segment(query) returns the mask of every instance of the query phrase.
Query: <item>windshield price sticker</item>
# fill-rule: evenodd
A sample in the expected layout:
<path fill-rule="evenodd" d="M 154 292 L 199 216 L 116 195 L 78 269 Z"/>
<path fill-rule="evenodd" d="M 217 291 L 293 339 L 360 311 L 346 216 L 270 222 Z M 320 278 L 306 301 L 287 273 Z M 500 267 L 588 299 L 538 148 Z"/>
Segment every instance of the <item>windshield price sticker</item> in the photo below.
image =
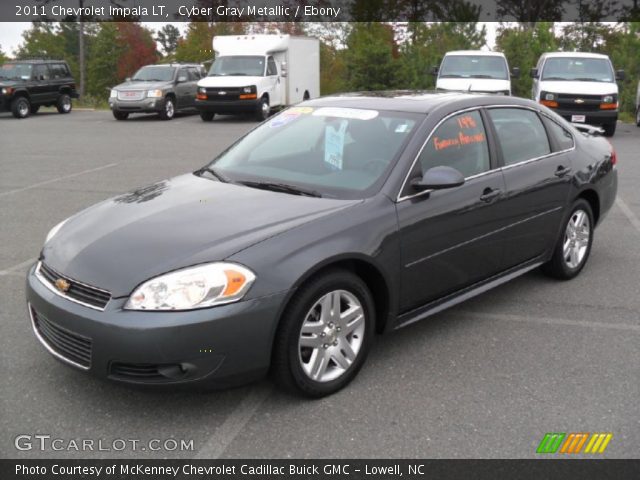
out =
<path fill-rule="evenodd" d="M 269 124 L 270 128 L 275 128 L 280 127 L 289 123 L 296 119 L 302 115 L 306 115 L 312 113 L 314 108 L 308 107 L 294 107 L 283 112 L 272 119 Z"/>
<path fill-rule="evenodd" d="M 324 160 L 331 170 L 343 170 L 343 155 L 346 130 L 349 123 L 345 120 L 340 121 L 340 127 L 336 129 L 333 125 L 327 125 L 325 129 L 325 151 Z"/>
<path fill-rule="evenodd" d="M 322 107 L 313 112 L 313 116 L 322 116 L 348 119 L 369 120 L 376 118 L 378 115 L 378 111 L 370 110 L 346 108 L 332 107 Z"/>

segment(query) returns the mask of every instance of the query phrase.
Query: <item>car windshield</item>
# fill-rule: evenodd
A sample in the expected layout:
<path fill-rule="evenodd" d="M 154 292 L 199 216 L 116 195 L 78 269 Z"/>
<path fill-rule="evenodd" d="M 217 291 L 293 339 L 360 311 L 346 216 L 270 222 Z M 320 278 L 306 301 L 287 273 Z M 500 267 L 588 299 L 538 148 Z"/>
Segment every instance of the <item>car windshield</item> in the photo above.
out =
<path fill-rule="evenodd" d="M 132 78 L 133 81 L 169 81 L 173 80 L 176 69 L 175 67 L 157 66 L 146 66 L 138 70 Z"/>
<path fill-rule="evenodd" d="M 475 78 L 508 79 L 506 60 L 502 57 L 490 56 L 466 55 L 447 55 L 443 61 L 440 70 L 440 78 Z"/>
<path fill-rule="evenodd" d="M 583 81 L 606 82 L 613 82 L 614 76 L 612 66 L 608 59 L 600 58 L 587 58 L 560 57 L 556 58 L 548 58 L 545 63 L 542 74 L 542 80 L 553 81 Z"/>
<path fill-rule="evenodd" d="M 0 68 L 0 78 L 4 79 L 15 80 L 29 80 L 31 77 L 32 64 L 12 63 L 4 63 Z"/>
<path fill-rule="evenodd" d="M 265 56 L 220 56 L 214 61 L 209 72 L 209 76 L 264 76 L 265 72 Z"/>
<path fill-rule="evenodd" d="M 379 189 L 399 154 L 423 115 L 348 108 L 299 106 L 285 110 L 251 132 L 209 164 L 209 170 L 221 179 L 260 188 L 267 186 L 284 191 L 283 186 L 290 193 L 295 193 L 292 188 L 298 189 L 300 194 L 312 192 L 316 196 L 351 199 L 368 197 Z"/>

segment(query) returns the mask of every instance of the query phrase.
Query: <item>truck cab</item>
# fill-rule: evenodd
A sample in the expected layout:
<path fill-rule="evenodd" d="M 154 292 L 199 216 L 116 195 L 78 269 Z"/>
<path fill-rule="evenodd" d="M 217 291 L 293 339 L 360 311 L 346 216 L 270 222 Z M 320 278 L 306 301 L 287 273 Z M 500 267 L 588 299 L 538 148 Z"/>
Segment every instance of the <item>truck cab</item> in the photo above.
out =
<path fill-rule="evenodd" d="M 550 108 L 572 123 L 582 123 L 602 126 L 606 136 L 614 136 L 618 117 L 618 86 L 616 81 L 625 78 L 622 69 L 616 73 L 608 56 L 599 54 L 579 52 L 551 52 L 542 54 L 535 68 L 531 70 L 532 81 L 532 99 Z"/>
<path fill-rule="evenodd" d="M 464 91 L 511 95 L 511 76 L 518 78 L 520 69 L 516 68 L 510 73 L 507 60 L 503 53 L 477 50 L 470 50 L 466 51 L 451 51 L 446 53 L 439 67 L 434 67 L 432 74 L 437 75 L 436 90 L 445 91 Z"/>
<path fill-rule="evenodd" d="M 196 107 L 204 121 L 212 120 L 215 114 L 253 113 L 259 121 L 266 119 L 272 110 L 280 109 L 299 102 L 319 96 L 319 43 L 317 39 L 284 35 L 242 35 L 238 36 L 216 36 L 213 40 L 215 59 L 209 71 L 208 76 L 199 81 L 196 99 Z"/>

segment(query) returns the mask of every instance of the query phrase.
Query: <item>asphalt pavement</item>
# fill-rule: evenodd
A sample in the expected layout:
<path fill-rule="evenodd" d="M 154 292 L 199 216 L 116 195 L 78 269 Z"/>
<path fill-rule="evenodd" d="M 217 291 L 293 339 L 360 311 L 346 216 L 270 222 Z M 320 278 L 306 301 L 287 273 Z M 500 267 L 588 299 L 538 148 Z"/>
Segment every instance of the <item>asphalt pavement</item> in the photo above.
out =
<path fill-rule="evenodd" d="M 268 380 L 244 387 L 220 392 L 146 391 L 91 378 L 54 360 L 32 334 L 25 304 L 24 280 L 27 269 L 36 259 L 48 230 L 62 219 L 105 198 L 198 168 L 255 125 L 253 120 L 223 117 L 206 124 L 197 116 L 180 116 L 167 123 L 148 116 L 117 123 L 108 112 L 72 112 L 69 116 L 43 112 L 20 122 L 7 114 L 0 115 L 0 384 L 0 456 L 6 458 L 115 458 L 126 457 L 161 458 L 374 458 L 532 458 L 545 432 L 610 432 L 614 435 L 604 455 L 609 458 L 637 458 L 640 451 L 640 148 L 640 128 L 621 124 L 612 142 L 618 153 L 619 195 L 614 207 L 597 230 L 589 264 L 578 278 L 568 282 L 552 281 L 536 271 L 430 319 L 377 339 L 369 359 L 354 382 L 336 395 L 312 402 L 279 392 Z M 42 452 L 35 434 L 63 440 Z M 18 450 L 14 444 L 18 435 L 31 435 L 32 449 Z M 72 444 L 93 439 L 94 449 L 78 453 Z M 149 440 L 159 440 L 166 449 L 153 452 Z M 184 451 L 167 439 L 187 441 Z"/>

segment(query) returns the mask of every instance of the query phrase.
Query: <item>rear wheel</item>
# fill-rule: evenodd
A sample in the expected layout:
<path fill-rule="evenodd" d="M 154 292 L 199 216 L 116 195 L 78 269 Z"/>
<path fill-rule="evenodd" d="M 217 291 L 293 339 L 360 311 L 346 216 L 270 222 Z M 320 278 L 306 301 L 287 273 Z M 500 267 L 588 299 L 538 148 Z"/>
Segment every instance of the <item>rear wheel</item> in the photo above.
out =
<path fill-rule="evenodd" d="M 276 335 L 272 371 L 277 383 L 285 389 L 311 397 L 321 397 L 334 393 L 348 384 L 357 374 L 364 362 L 372 342 L 375 322 L 373 301 L 367 286 L 358 276 L 343 270 L 334 270 L 316 278 L 299 290 L 288 305 Z"/>
<path fill-rule="evenodd" d="M 265 120 L 269 117 L 270 111 L 270 107 L 268 99 L 263 96 L 258 104 L 256 115 L 256 120 L 261 122 Z"/>
<path fill-rule="evenodd" d="M 11 107 L 12 113 L 15 118 L 23 119 L 29 116 L 31 107 L 28 99 L 24 97 L 16 97 L 12 102 Z"/>
<path fill-rule="evenodd" d="M 170 120 L 174 117 L 175 113 L 175 100 L 171 97 L 166 97 L 165 102 L 164 108 L 160 113 L 160 118 L 163 120 Z"/>
<path fill-rule="evenodd" d="M 553 256 L 550 261 L 542 267 L 543 272 L 552 277 L 564 280 L 571 279 L 578 275 L 588 260 L 593 240 L 594 223 L 592 210 L 590 205 L 585 199 L 579 199 L 573 205 L 570 214 L 565 222 L 563 232 L 555 247 Z"/>
<path fill-rule="evenodd" d="M 60 114 L 66 114 L 72 111 L 72 104 L 70 96 L 67 94 L 63 94 L 59 96 L 56 106 L 57 110 Z"/>
<path fill-rule="evenodd" d="M 130 113 L 114 110 L 112 112 L 115 119 L 120 120 L 125 120 L 128 118 L 129 114 Z"/>
<path fill-rule="evenodd" d="M 206 112 L 202 111 L 204 112 L 200 112 L 200 116 L 203 121 L 208 122 L 212 121 L 215 115 L 215 113 L 213 112 Z"/>
<path fill-rule="evenodd" d="M 606 124 L 603 126 L 604 130 L 604 136 L 609 137 L 615 136 L 614 135 L 616 130 L 617 122 L 612 122 L 614 123 Z"/>

